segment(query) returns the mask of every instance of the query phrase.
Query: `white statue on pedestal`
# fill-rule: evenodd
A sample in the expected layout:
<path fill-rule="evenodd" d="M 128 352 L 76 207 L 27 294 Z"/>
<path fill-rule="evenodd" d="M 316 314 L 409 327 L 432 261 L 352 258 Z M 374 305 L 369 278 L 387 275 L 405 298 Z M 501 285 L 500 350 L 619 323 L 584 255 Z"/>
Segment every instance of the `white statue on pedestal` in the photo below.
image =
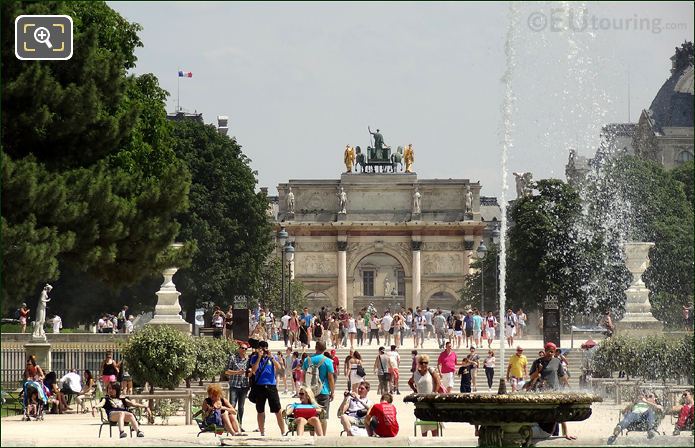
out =
<path fill-rule="evenodd" d="M 343 188 L 344 187 L 340 187 L 340 191 L 338 194 L 339 200 L 338 213 L 345 214 L 346 212 L 347 199 L 347 195 Z"/>
<path fill-rule="evenodd" d="M 391 292 L 391 285 L 388 277 L 386 277 L 384 283 L 384 294 L 385 296 L 390 294 Z"/>
<path fill-rule="evenodd" d="M 37 308 L 35 324 L 32 336 L 33 339 L 37 339 L 46 340 L 44 328 L 46 317 L 46 310 L 47 304 L 51 299 L 47 296 L 53 288 L 50 284 L 46 284 L 43 289 L 41 293 Z"/>
<path fill-rule="evenodd" d="M 421 195 L 417 189 L 416 187 L 414 194 L 413 192 L 413 208 L 412 213 L 415 214 L 420 214 L 421 212 Z"/>
<path fill-rule="evenodd" d="M 295 210 L 295 197 L 293 192 L 292 191 L 291 187 L 289 187 L 286 200 L 287 200 L 287 209 L 288 213 L 290 213 L 294 214 Z"/>
<path fill-rule="evenodd" d="M 470 186 L 466 184 L 465 203 L 465 213 L 472 213 L 473 195 L 471 191 L 470 190 Z"/>

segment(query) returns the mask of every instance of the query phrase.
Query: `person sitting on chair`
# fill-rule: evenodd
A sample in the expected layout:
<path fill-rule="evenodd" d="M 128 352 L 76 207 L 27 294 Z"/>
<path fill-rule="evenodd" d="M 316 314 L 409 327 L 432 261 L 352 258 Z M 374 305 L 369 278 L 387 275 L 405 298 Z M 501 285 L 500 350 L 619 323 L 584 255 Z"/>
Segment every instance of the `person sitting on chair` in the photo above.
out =
<path fill-rule="evenodd" d="M 681 405 L 673 406 L 671 410 L 678 415 L 678 418 L 673 433 L 674 436 L 679 435 L 681 430 L 693 430 L 694 408 L 693 391 L 686 391 L 682 394 L 681 401 Z"/>
<path fill-rule="evenodd" d="M 137 437 L 144 437 L 143 433 L 140 429 L 134 414 L 128 410 L 128 408 L 137 407 L 146 409 L 147 414 L 151 417 L 151 410 L 144 404 L 135 403 L 126 397 L 121 398 L 121 385 L 117 382 L 112 382 L 107 385 L 106 394 L 96 408 L 104 408 L 109 422 L 117 422 L 120 433 L 120 438 L 124 438 L 128 436 L 124 430 L 125 422 L 128 422 L 133 429 L 137 432 Z M 92 416 L 95 412 L 95 408 L 92 408 Z"/>
<path fill-rule="evenodd" d="M 365 381 L 358 384 L 357 393 L 346 391 L 344 400 L 339 409 L 338 414 L 347 436 L 353 436 L 352 427 L 365 427 L 365 421 L 366 415 L 370 407 L 374 404 L 367 396 L 370 389 L 370 384 Z"/>
<path fill-rule="evenodd" d="M 210 384 L 207 388 L 208 397 L 204 399 L 202 407 L 204 418 L 204 423 L 207 425 L 223 426 L 226 431 L 234 436 L 243 435 L 240 430 L 236 417 L 237 411 L 229 401 L 222 396 L 221 386 L 218 384 Z"/>
<path fill-rule="evenodd" d="M 369 410 L 365 418 L 365 423 L 367 431 L 370 436 L 375 436 L 387 438 L 397 436 L 399 429 L 396 407 L 392 403 L 393 399 L 391 394 L 385 392 L 381 397 L 380 402 L 372 406 Z"/>
<path fill-rule="evenodd" d="M 294 416 L 298 436 L 304 435 L 305 426 L 308 424 L 314 428 L 315 435 L 324 436 L 323 429 L 319 416 L 319 413 L 322 408 L 317 402 L 313 392 L 310 387 L 303 386 L 299 388 L 298 396 L 301 402 L 292 405 L 287 414 Z"/>
<path fill-rule="evenodd" d="M 641 399 L 625 408 L 623 417 L 619 424 L 614 428 L 613 435 L 609 437 L 607 442 L 609 445 L 614 443 L 620 433 L 625 429 L 636 423 L 646 425 L 647 434 L 647 438 L 651 439 L 655 436 L 656 424 L 656 411 L 663 412 L 663 407 L 656 402 L 656 396 L 651 392 L 645 392 Z"/>

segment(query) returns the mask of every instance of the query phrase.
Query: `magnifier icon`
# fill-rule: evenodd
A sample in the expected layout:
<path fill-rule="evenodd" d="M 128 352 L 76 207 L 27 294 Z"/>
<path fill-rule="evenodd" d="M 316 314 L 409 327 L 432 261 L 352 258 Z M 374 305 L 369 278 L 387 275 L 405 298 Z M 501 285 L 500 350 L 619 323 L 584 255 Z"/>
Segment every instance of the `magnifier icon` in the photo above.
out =
<path fill-rule="evenodd" d="M 45 44 L 50 49 L 53 47 L 50 41 L 50 33 L 47 28 L 43 27 L 38 27 L 33 34 L 35 40 L 39 43 Z"/>

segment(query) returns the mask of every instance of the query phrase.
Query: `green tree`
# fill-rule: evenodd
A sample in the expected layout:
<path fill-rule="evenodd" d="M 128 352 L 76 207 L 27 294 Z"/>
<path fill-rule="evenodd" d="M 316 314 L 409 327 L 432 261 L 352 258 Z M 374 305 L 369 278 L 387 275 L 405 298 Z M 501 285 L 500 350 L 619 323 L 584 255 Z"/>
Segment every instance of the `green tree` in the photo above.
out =
<path fill-rule="evenodd" d="M 232 296 L 260 297 L 263 267 L 266 259 L 271 250 L 271 227 L 266 215 L 267 199 L 264 194 L 255 192 L 256 177 L 249 165 L 249 160 L 242 152 L 235 139 L 220 135 L 213 126 L 191 121 L 175 122 L 173 130 L 176 155 L 185 162 L 192 176 L 192 183 L 190 191 L 190 209 L 177 217 L 182 226 L 179 238 L 183 241 L 195 241 L 199 250 L 194 257 L 191 267 L 180 271 L 175 278 L 182 295 L 183 305 L 191 320 L 195 308 L 205 302 L 212 302 L 222 305 L 231 304 Z"/>
<path fill-rule="evenodd" d="M 2 157 L 3 161 L 2 232 L 6 238 L 3 250 L 3 298 L 12 306 L 31 294 L 41 282 L 57 280 L 63 271 L 80 278 L 79 284 L 103 283 L 107 288 L 120 288 L 160 271 L 166 265 L 184 266 L 194 248 L 193 244 L 175 255 L 167 250 L 180 228 L 173 216 L 186 208 L 190 175 L 171 149 L 171 129 L 166 121 L 165 102 L 166 95 L 153 75 L 127 76 L 126 71 L 135 65 L 134 49 L 142 45 L 137 35 L 141 26 L 127 21 L 103 2 L 67 2 L 33 3 L 3 2 L 1 28 L 3 61 L 13 60 L 14 20 L 18 14 L 70 14 L 74 21 L 74 55 L 70 61 L 28 61 L 2 64 Z M 57 301 L 53 306 L 61 312 L 80 303 L 70 299 L 93 300 L 91 292 L 62 288 L 58 281 L 56 288 L 66 300 Z"/>
<path fill-rule="evenodd" d="M 281 265 L 281 259 L 275 256 L 270 256 L 262 269 L 260 286 L 257 297 L 261 306 L 267 307 L 277 316 L 281 316 L 284 312 L 283 305 L 281 300 L 282 294 L 282 289 L 281 280 L 282 276 Z M 291 280 L 291 287 L 288 278 L 288 270 L 286 267 L 285 272 L 285 294 L 292 309 L 300 310 L 306 305 L 305 290 L 302 282 L 295 280 Z"/>
<path fill-rule="evenodd" d="M 142 384 L 149 383 L 151 392 L 157 387 L 171 389 L 178 387 L 184 379 L 189 377 L 194 368 L 196 361 L 196 349 L 192 337 L 165 325 L 146 325 L 143 329 L 139 330 L 130 337 L 121 350 L 122 355 L 135 382 Z"/>
<path fill-rule="evenodd" d="M 476 258 L 471 264 L 472 273 L 467 275 L 464 281 L 464 286 L 460 291 L 459 307 L 464 307 L 468 305 L 479 308 L 481 303 L 481 294 L 485 293 L 483 302 L 485 309 L 480 311 L 484 314 L 487 310 L 491 310 L 496 313 L 498 309 L 499 285 L 498 276 L 499 272 L 498 265 L 498 246 L 493 244 L 488 247 L 487 255 L 482 259 Z"/>
<path fill-rule="evenodd" d="M 629 284 L 630 275 L 622 262 L 621 253 L 614 235 L 609 232 L 591 231 L 583 214 L 579 194 L 570 186 L 558 180 L 540 180 L 535 184 L 539 194 L 518 200 L 510 209 L 510 218 L 514 223 L 509 232 L 509 247 L 507 265 L 507 291 L 508 303 L 513 307 L 522 307 L 526 309 L 540 309 L 547 295 L 555 295 L 559 298 L 563 319 L 567 323 L 571 323 L 576 315 L 596 313 L 608 309 L 619 309 L 625 302 L 624 291 Z"/>
<path fill-rule="evenodd" d="M 650 298 L 656 318 L 670 324 L 680 322 L 681 305 L 692 303 L 694 247 L 693 208 L 686 191 L 692 196 L 692 163 L 670 172 L 666 171 L 660 164 L 631 156 L 625 156 L 616 159 L 606 167 L 606 177 L 615 188 L 614 192 L 616 200 L 629 205 L 625 213 L 624 225 L 629 239 L 633 241 L 647 241 L 655 243 L 655 247 L 649 251 L 650 265 L 643 275 L 642 279 L 650 290 Z"/>
<path fill-rule="evenodd" d="M 191 380 L 196 379 L 202 383 L 203 380 L 215 378 L 224 372 L 229 357 L 237 348 L 236 343 L 225 339 L 197 337 L 193 339 L 196 355 L 194 367 L 187 381 L 187 388 Z"/>

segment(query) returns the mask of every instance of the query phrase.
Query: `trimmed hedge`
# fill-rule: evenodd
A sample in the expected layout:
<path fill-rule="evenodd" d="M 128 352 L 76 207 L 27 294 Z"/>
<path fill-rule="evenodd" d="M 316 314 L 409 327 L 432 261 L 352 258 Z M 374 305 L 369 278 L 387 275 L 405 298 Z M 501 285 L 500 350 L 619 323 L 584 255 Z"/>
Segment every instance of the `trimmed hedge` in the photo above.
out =
<path fill-rule="evenodd" d="M 627 377 L 636 377 L 651 381 L 684 380 L 692 384 L 694 359 L 693 354 L 693 336 L 689 335 L 677 338 L 661 335 L 650 335 L 645 337 L 614 336 L 601 342 L 593 358 L 593 364 L 596 377 L 610 377 L 612 372 L 624 371 Z"/>

